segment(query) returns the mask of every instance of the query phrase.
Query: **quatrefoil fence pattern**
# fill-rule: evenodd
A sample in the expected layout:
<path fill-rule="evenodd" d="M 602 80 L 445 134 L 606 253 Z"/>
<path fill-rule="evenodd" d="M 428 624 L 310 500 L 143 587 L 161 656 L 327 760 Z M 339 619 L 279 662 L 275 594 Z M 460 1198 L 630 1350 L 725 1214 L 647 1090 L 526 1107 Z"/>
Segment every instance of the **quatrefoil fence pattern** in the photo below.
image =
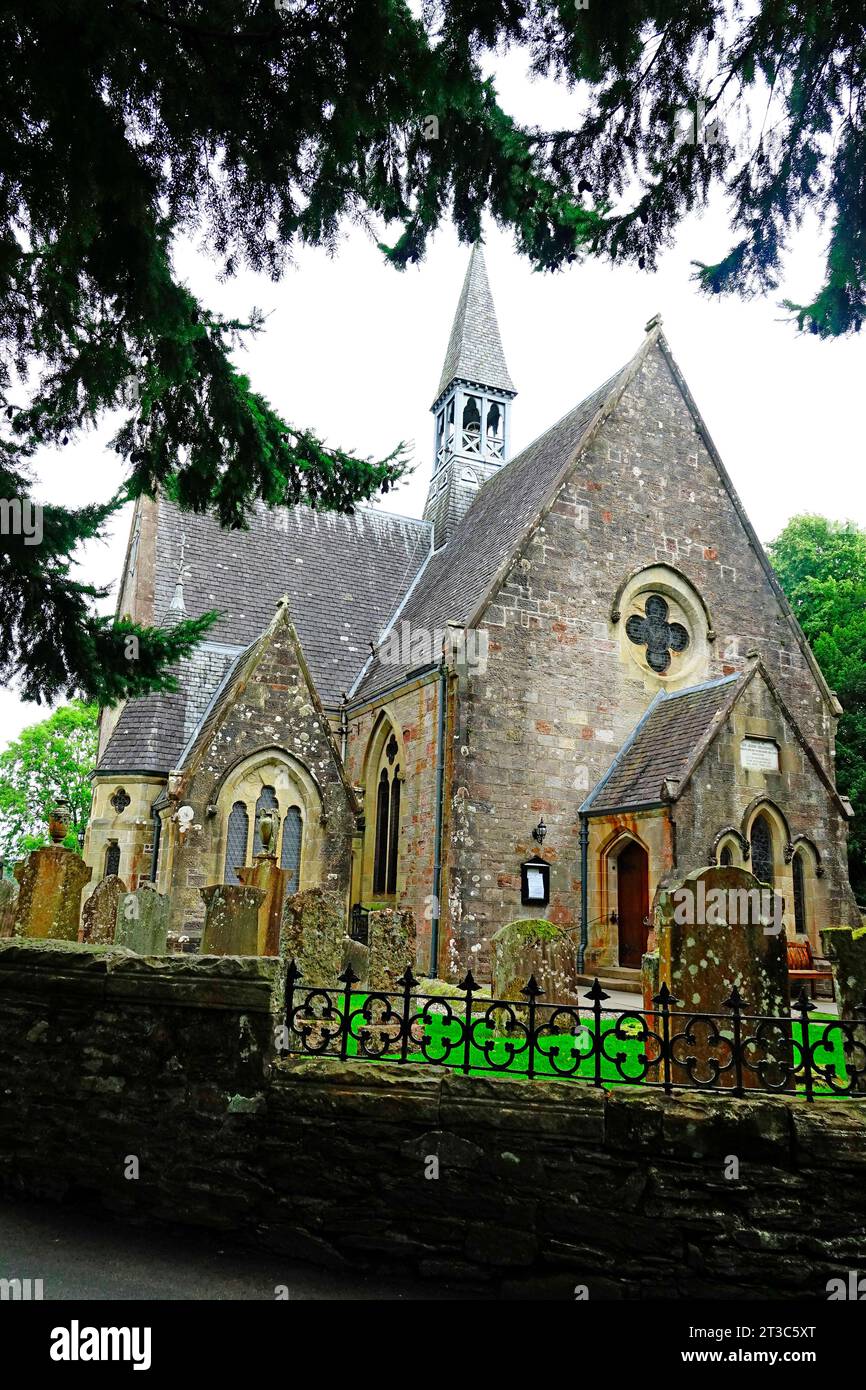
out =
<path fill-rule="evenodd" d="M 866 1100 L 866 995 L 854 1019 L 810 1021 L 815 1006 L 803 989 L 789 1012 L 776 1017 L 750 1014 L 737 988 L 724 1003 L 725 1013 L 682 1014 L 665 983 L 652 1001 L 654 1008 L 612 1012 L 603 1006 L 609 998 L 596 979 L 579 1004 L 547 1002 L 533 975 L 517 1000 L 476 999 L 481 989 L 469 971 L 451 997 L 425 994 L 408 966 L 393 993 L 359 987 L 359 979 L 349 966 L 332 986 L 306 984 L 293 960 L 286 974 L 285 1026 L 281 1031 L 280 1049 L 291 1054 L 365 1062 L 391 1062 L 452 1067 L 466 1073 L 498 1073 L 521 1079 L 563 1079 L 597 1086 L 644 1085 L 671 1091 L 717 1089 L 738 1098 L 755 1092 L 800 1095 L 811 1101 L 832 1096 Z"/>
<path fill-rule="evenodd" d="M 672 653 L 682 653 L 689 646 L 689 634 L 681 623 L 669 621 L 669 605 L 660 595 L 651 595 L 646 599 L 644 615 L 634 614 L 626 622 L 626 634 L 635 645 L 645 645 L 647 663 L 653 671 L 659 674 L 665 673 L 670 665 Z"/>

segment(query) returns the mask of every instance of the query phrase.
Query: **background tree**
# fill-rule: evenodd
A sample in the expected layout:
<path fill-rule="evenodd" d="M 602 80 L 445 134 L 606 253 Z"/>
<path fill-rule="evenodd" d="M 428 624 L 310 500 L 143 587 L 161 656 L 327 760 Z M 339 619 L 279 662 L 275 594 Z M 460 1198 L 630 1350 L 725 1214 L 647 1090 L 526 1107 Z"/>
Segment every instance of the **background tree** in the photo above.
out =
<path fill-rule="evenodd" d="M 95 614 L 96 590 L 71 579 L 70 556 L 127 499 L 163 487 L 185 508 L 214 511 L 223 525 L 240 526 L 253 501 L 351 510 L 352 501 L 386 491 L 405 466 L 401 448 L 378 462 L 326 447 L 301 424 L 287 424 L 231 362 L 231 346 L 261 323 L 230 321 L 199 302 L 174 276 L 171 251 L 178 236 L 192 233 L 230 276 L 241 263 L 278 277 L 298 242 L 332 248 L 345 219 L 365 223 L 378 238 L 394 228 L 386 254 L 397 267 L 422 257 L 430 233 L 450 214 L 463 240 L 477 238 L 484 210 L 515 233 L 518 246 L 538 268 L 554 269 L 589 253 L 652 267 L 684 215 L 704 203 L 714 182 L 728 193 L 736 243 L 717 264 L 695 263 L 701 290 L 747 294 L 774 288 L 787 238 L 807 208 L 815 208 L 828 227 L 827 276 L 811 304 L 791 307 L 799 322 L 826 336 L 857 329 L 862 317 L 866 268 L 863 0 L 761 0 L 640 0 L 584 7 L 574 0 L 428 0 L 419 16 L 400 0 L 30 0 L 0 9 L 0 479 L 0 498 L 22 497 L 30 485 L 29 463 L 40 446 L 64 443 L 110 410 L 125 410 L 114 445 L 127 463 L 127 482 L 117 497 L 80 511 L 46 507 L 43 545 L 29 548 L 15 536 L 0 554 L 0 676 L 20 675 L 28 699 L 78 691 L 104 702 L 166 684 L 168 666 L 198 641 L 210 618 L 164 630 L 125 628 Z M 574 129 L 546 130 L 520 125 L 502 107 L 484 67 L 492 51 L 517 46 L 533 69 L 579 89 Z"/>
<path fill-rule="evenodd" d="M 59 800 L 66 800 L 73 811 L 70 830 L 64 844 L 79 851 L 78 837 L 86 828 L 91 802 L 90 775 L 95 767 L 97 747 L 97 706 L 74 701 L 59 708 L 47 719 L 26 728 L 0 755 L 0 858 L 8 865 L 23 857 L 27 852 L 50 842 L 47 830 L 48 813 Z"/>
<path fill-rule="evenodd" d="M 858 901 L 866 902 L 866 715 L 866 532 L 852 523 L 837 523 L 813 514 L 794 517 L 768 549 L 771 561 L 828 681 L 845 709 L 838 727 L 836 773 L 840 791 L 850 798 L 857 814 L 849 835 L 849 863 L 851 879 Z"/>

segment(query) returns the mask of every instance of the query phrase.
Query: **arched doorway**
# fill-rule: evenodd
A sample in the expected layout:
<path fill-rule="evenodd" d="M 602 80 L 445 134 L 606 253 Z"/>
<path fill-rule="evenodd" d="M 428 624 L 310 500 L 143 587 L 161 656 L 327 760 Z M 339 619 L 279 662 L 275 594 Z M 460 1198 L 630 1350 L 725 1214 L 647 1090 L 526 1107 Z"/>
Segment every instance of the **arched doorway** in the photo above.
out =
<path fill-rule="evenodd" d="M 619 950 L 619 966 L 630 968 L 639 968 L 647 946 L 649 901 L 648 872 L 648 856 L 646 850 L 637 841 L 628 840 L 616 857 L 617 903 L 617 915 Z"/>

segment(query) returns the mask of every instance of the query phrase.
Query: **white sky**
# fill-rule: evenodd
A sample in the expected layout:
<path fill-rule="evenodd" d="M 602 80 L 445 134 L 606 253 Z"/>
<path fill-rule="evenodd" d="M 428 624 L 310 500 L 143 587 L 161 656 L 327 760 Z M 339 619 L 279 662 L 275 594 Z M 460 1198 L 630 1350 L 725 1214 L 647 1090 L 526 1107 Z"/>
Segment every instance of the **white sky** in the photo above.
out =
<path fill-rule="evenodd" d="M 691 259 L 713 261 L 731 245 L 723 201 L 717 197 L 706 216 L 689 218 L 655 273 L 591 262 L 551 275 L 537 275 L 515 251 L 510 234 L 485 226 L 486 259 L 508 365 L 519 393 L 512 409 L 512 451 L 521 448 L 624 363 L 637 350 L 648 318 L 660 311 L 665 333 L 761 540 L 770 541 L 794 513 L 812 511 L 866 525 L 864 466 L 866 395 L 866 334 L 834 343 L 794 332 L 778 305 L 784 297 L 808 303 L 821 282 L 822 231 L 810 221 L 795 236 L 780 289 L 769 299 L 707 301 L 698 295 L 689 280 Z M 254 304 L 269 314 L 265 331 L 236 359 L 251 380 L 293 424 L 311 427 L 332 443 L 380 457 L 402 439 L 414 442 L 415 474 L 383 501 L 389 510 L 421 515 L 432 462 L 432 402 L 469 253 L 448 225 L 433 239 L 425 263 L 400 274 L 386 265 L 373 240 L 358 229 L 347 232 L 334 259 L 319 250 L 303 250 L 280 285 L 247 273 L 220 284 L 208 259 L 189 245 L 178 247 L 177 271 L 206 303 L 228 315 L 245 316 Z M 120 479 L 117 457 L 104 447 L 109 428 L 37 459 L 40 499 L 76 506 L 108 495 Z M 503 104 L 520 118 L 558 125 L 568 118 L 569 98 L 546 83 L 529 83 L 510 59 L 499 68 Z M 79 573 L 92 582 L 117 584 L 130 521 L 120 518 L 106 542 L 82 550 Z M 46 708 L 23 704 L 12 690 L 0 691 L 0 748 L 26 725 L 45 717 Z"/>

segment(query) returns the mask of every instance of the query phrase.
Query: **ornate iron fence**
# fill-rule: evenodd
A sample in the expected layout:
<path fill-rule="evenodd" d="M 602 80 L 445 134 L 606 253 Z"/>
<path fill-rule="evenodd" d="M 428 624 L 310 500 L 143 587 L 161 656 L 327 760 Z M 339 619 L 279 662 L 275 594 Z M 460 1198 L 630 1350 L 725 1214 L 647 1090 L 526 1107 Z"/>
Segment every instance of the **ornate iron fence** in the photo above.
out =
<path fill-rule="evenodd" d="M 803 988 L 787 1014 L 772 1016 L 750 1014 L 736 986 L 723 1006 L 728 1013 L 682 1013 L 665 983 L 652 1001 L 653 1009 L 609 1010 L 603 1006 L 609 998 L 597 980 L 576 1004 L 547 1003 L 533 975 L 517 1000 L 475 999 L 482 988 L 468 972 L 451 997 L 418 991 L 419 983 L 408 966 L 393 993 L 356 987 L 360 982 L 350 967 L 338 977 L 337 987 L 302 984 L 302 974 L 292 960 L 286 974 L 284 1050 L 292 1054 L 368 1062 L 384 1061 L 452 1067 L 464 1073 L 491 1073 L 531 1079 L 539 1077 L 577 1081 L 595 1086 L 642 1085 L 670 1091 L 718 1089 L 739 1097 L 751 1092 L 802 1094 L 809 1100 L 840 1095 L 866 1100 L 866 994 L 855 1019 L 809 1020 L 816 1007 Z"/>

